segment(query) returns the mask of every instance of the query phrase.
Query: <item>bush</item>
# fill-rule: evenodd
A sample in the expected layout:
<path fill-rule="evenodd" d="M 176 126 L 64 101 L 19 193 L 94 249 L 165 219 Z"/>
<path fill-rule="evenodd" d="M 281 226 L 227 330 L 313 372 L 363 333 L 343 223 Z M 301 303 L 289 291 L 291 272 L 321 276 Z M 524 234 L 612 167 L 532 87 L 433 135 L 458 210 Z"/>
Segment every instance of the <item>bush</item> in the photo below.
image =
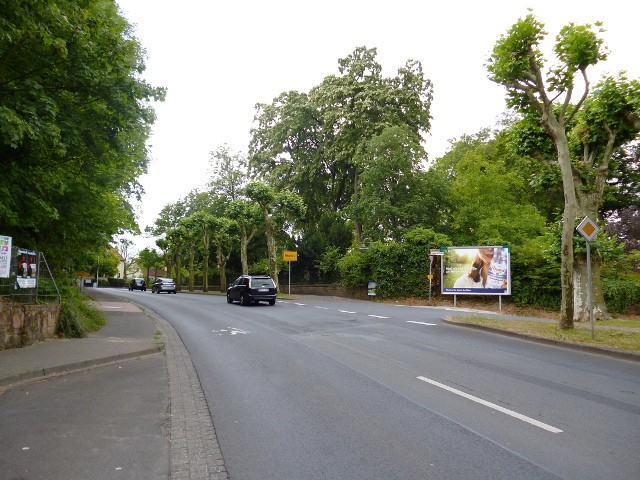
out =
<path fill-rule="evenodd" d="M 627 313 L 632 305 L 640 305 L 640 287 L 633 280 L 624 278 L 612 279 L 602 278 L 602 286 L 607 308 L 611 313 Z"/>
<path fill-rule="evenodd" d="M 615 260 L 604 263 L 601 269 L 601 275 L 602 287 L 606 305 L 609 311 L 613 313 L 627 313 L 634 306 L 640 305 L 640 273 L 638 267 L 640 264 L 640 251 L 636 250 L 628 253 Z"/>
<path fill-rule="evenodd" d="M 127 285 L 125 285 L 125 280 L 121 278 L 109 278 L 108 281 L 108 286 L 110 287 L 119 288 L 123 288 Z"/>
<path fill-rule="evenodd" d="M 84 326 L 82 319 L 81 313 L 76 303 L 63 300 L 56 325 L 55 331 L 55 335 L 70 338 L 82 338 L 86 336 L 87 330 Z"/>
<path fill-rule="evenodd" d="M 106 323 L 104 315 L 88 303 L 90 298 L 79 293 L 78 289 L 70 288 L 65 288 L 62 293 L 63 295 L 60 313 L 56 324 L 55 335 L 71 338 L 81 338 L 86 336 L 88 332 L 96 331 L 103 327 Z"/>
<path fill-rule="evenodd" d="M 429 273 L 430 249 L 449 244 L 449 240 L 446 236 L 436 233 L 429 229 L 418 228 L 406 233 L 404 242 L 374 242 L 368 250 L 352 250 L 338 261 L 338 267 L 340 272 L 342 285 L 348 288 L 366 288 L 368 282 L 374 280 L 377 284 L 377 294 L 384 298 L 412 297 L 427 296 L 429 292 L 429 282 L 427 277 Z"/>

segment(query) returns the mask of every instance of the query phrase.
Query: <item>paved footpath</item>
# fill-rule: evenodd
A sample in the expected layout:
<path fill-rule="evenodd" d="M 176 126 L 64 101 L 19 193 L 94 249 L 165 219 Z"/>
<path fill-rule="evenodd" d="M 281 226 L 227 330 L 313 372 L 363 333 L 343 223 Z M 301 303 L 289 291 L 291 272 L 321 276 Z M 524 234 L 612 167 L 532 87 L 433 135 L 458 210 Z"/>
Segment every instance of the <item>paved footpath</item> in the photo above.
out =
<path fill-rule="evenodd" d="M 144 311 L 129 302 L 117 301 L 98 290 L 92 293 L 107 319 L 107 326 L 84 339 L 50 340 L 23 348 L 0 351 L 0 478 L 5 479 L 158 479 L 223 480 L 228 478 L 205 398 L 188 352 L 171 324 L 150 311 Z"/>

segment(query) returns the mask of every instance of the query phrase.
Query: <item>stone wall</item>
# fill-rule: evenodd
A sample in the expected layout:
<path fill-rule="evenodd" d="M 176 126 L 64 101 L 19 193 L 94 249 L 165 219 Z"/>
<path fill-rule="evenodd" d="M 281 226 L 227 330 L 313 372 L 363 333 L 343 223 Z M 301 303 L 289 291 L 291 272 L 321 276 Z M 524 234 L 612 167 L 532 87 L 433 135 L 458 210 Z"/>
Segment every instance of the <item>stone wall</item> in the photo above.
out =
<path fill-rule="evenodd" d="M 60 304 L 22 304 L 0 301 L 0 349 L 15 348 L 22 347 L 54 336 L 55 328 L 60 309 Z"/>

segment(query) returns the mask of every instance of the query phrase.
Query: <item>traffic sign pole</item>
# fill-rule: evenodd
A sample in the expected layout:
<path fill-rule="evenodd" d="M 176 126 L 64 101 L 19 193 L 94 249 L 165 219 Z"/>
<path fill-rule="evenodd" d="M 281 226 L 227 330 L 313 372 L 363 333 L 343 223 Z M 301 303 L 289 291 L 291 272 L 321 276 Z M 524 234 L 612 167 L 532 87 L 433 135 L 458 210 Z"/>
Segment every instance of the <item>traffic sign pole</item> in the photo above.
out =
<path fill-rule="evenodd" d="M 586 243 L 587 261 L 587 272 L 588 294 L 588 302 L 589 316 L 591 327 L 591 338 L 595 339 L 595 333 L 593 313 L 592 288 L 591 267 L 591 260 L 590 243 L 597 235 L 599 228 L 595 222 L 587 215 L 581 222 L 576 229 L 585 239 Z"/>

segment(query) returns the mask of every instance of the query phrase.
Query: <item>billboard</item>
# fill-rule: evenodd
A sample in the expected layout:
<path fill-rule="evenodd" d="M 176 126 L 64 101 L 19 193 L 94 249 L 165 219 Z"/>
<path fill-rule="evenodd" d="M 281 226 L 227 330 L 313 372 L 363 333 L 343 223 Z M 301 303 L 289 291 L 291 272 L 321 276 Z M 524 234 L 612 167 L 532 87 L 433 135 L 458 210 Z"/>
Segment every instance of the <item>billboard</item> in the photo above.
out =
<path fill-rule="evenodd" d="M 475 246 L 471 247 L 445 247 L 442 259 L 442 294 L 473 295 L 511 295 L 510 248 L 506 246 Z"/>
<path fill-rule="evenodd" d="M 12 241 L 12 237 L 0 235 L 0 278 L 9 278 L 11 271 L 11 261 Z"/>

